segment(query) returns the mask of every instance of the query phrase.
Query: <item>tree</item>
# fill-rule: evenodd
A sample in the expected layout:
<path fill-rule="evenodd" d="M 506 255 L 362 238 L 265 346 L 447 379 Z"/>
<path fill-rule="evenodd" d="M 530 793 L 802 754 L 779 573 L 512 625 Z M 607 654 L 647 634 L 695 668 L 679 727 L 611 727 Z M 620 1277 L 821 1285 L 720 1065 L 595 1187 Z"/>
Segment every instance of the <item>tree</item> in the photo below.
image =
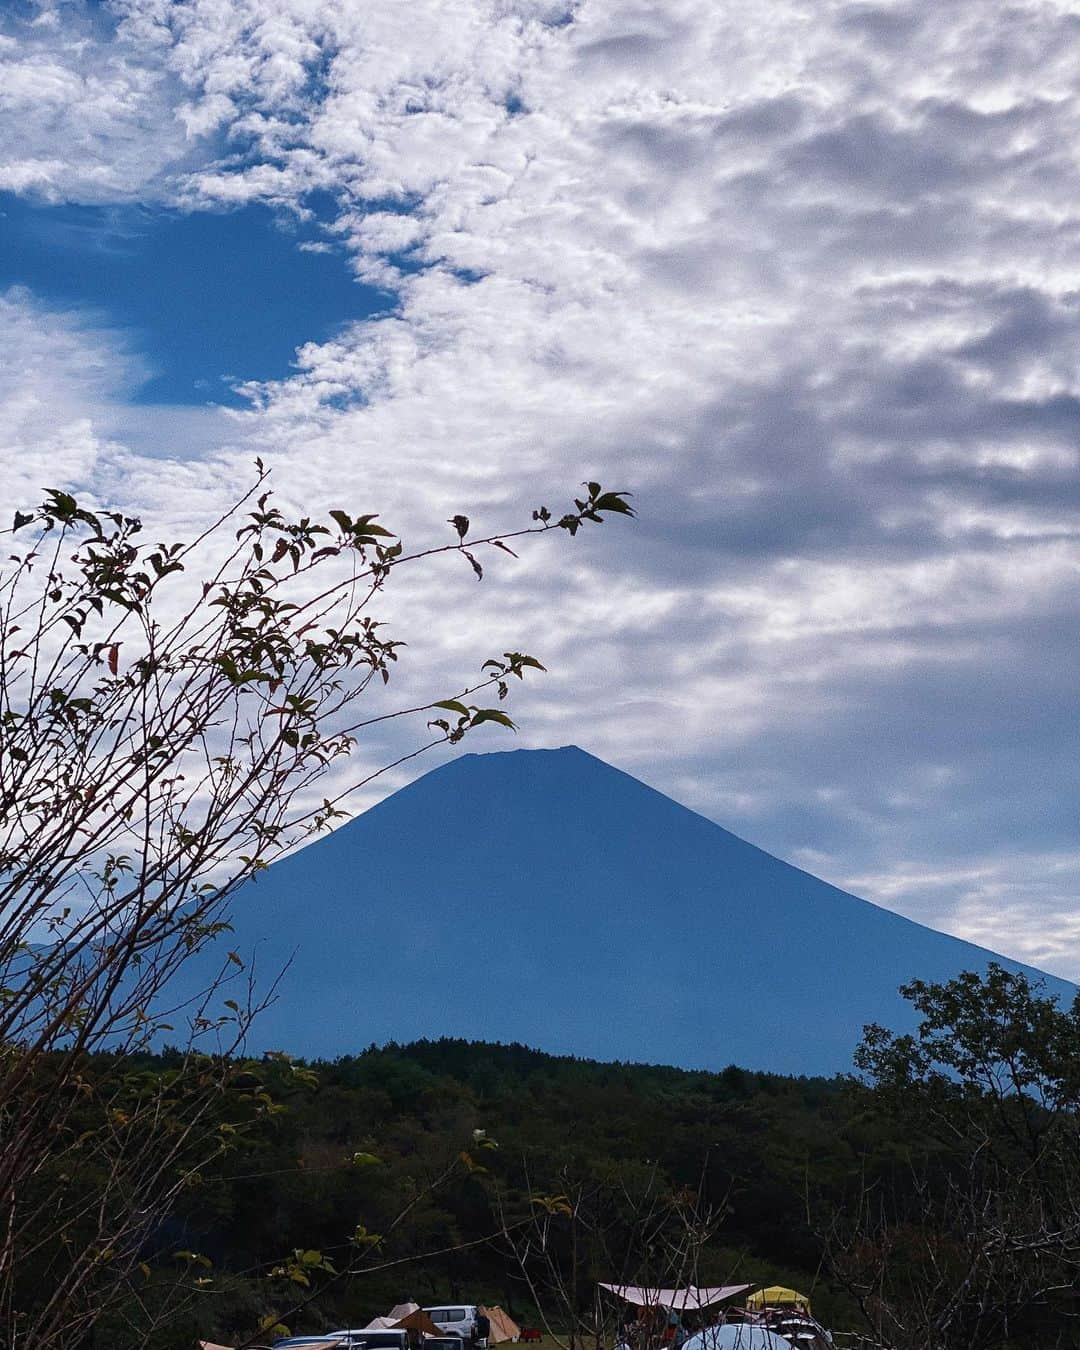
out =
<path fill-rule="evenodd" d="M 704 1195 L 707 1154 L 697 1188 L 673 1185 L 656 1161 L 611 1165 L 585 1176 L 570 1164 L 560 1168 L 556 1193 L 534 1192 L 530 1185 L 527 1160 L 521 1159 L 526 1189 L 518 1196 L 497 1195 L 503 1245 L 545 1321 L 545 1330 L 565 1350 L 616 1343 L 619 1320 L 627 1311 L 614 1299 L 601 1300 L 599 1282 L 660 1288 L 680 1288 L 701 1282 L 702 1263 L 722 1221 L 726 1205 L 712 1206 Z M 547 1322 L 551 1313 L 565 1340 Z M 653 1307 L 654 1318 L 667 1311 Z"/>
<path fill-rule="evenodd" d="M 889 1346 L 983 1350 L 1017 1340 L 1027 1345 L 1075 1344 L 1073 1331 L 1064 1318 L 1076 1312 L 1073 1293 L 1080 1254 L 1080 998 L 1064 1008 L 1032 986 L 1025 976 L 992 964 L 984 976 L 969 972 L 942 984 L 914 981 L 901 990 L 922 1016 L 916 1033 L 897 1036 L 878 1026 L 869 1026 L 855 1059 L 864 1079 L 856 1091 L 856 1104 L 905 1128 L 910 1144 L 892 1171 L 862 1185 L 847 1212 L 840 1211 L 832 1221 L 828 1253 L 834 1274 L 856 1296 L 875 1335 Z"/>
<path fill-rule="evenodd" d="M 223 974 L 243 964 L 227 943 L 229 900 L 253 874 L 343 814 L 341 790 L 322 796 L 318 790 L 372 726 L 412 715 L 428 728 L 406 758 L 487 724 L 514 725 L 498 702 L 540 661 L 516 651 L 486 661 L 478 678 L 452 696 L 364 713 L 361 705 L 388 682 L 401 649 L 369 611 L 398 570 L 454 550 L 482 577 L 479 549 L 512 551 L 505 540 L 557 531 L 570 535 L 610 513 L 632 515 L 625 493 L 603 491 L 597 482 L 560 518 L 538 507 L 531 526 L 473 539 L 466 516 L 452 516 L 453 543 L 412 553 L 373 515 L 331 510 L 325 520 L 288 518 L 275 506 L 261 462 L 251 491 L 192 541 L 148 544 L 135 516 L 89 509 L 64 490 L 52 490 L 39 508 L 15 514 L 11 551 L 0 576 L 0 1127 L 0 1310 L 9 1344 L 68 1345 L 140 1274 L 144 1244 L 204 1161 L 229 1145 L 241 1124 L 275 1108 L 265 1069 L 233 1056 L 265 993 L 249 981 L 246 997 L 222 999 L 213 979 L 195 1001 L 170 1009 L 169 984 L 179 966 L 214 943 Z M 146 1075 L 131 1056 L 167 1036 L 184 1048 L 169 1073 Z M 111 1055 L 113 1072 L 90 1071 L 91 1056 Z"/>

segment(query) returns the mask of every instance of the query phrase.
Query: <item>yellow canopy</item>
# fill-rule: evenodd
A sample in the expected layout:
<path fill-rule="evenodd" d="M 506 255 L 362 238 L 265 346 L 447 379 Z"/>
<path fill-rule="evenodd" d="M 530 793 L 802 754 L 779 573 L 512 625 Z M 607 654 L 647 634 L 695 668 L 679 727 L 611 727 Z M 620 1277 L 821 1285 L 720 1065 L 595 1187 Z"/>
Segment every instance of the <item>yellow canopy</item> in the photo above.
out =
<path fill-rule="evenodd" d="M 800 1309 L 810 1314 L 810 1303 L 808 1298 L 795 1290 L 779 1286 L 771 1286 L 755 1292 L 746 1298 L 746 1307 L 757 1309 L 767 1307 L 792 1307 Z"/>

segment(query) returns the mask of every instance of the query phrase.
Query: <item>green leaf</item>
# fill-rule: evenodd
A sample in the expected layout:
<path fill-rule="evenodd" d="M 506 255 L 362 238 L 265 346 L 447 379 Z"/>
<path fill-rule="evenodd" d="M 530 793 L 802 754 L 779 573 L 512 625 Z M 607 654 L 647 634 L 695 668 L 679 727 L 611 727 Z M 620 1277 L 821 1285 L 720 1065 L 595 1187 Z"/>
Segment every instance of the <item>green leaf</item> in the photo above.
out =
<path fill-rule="evenodd" d="M 634 516 L 634 509 L 623 499 L 631 494 L 625 492 L 607 492 L 597 497 L 594 503 L 594 509 L 598 511 L 605 511 Z"/>
<path fill-rule="evenodd" d="M 47 506 L 48 511 L 61 519 L 69 518 L 77 509 L 77 500 L 72 496 L 65 492 L 53 490 L 48 493 L 49 500 Z"/>
<path fill-rule="evenodd" d="M 533 657 L 526 654 L 516 653 L 507 653 L 508 657 L 516 667 L 525 667 L 539 670 L 546 673 L 546 668 L 540 661 Z"/>
<path fill-rule="evenodd" d="M 488 709 L 478 709 L 474 714 L 470 723 L 470 727 L 474 727 L 486 722 L 494 722 L 515 731 L 517 726 L 508 715 L 499 709 Z"/>
<path fill-rule="evenodd" d="M 359 517 L 353 527 L 353 533 L 358 537 L 381 537 L 394 538 L 393 532 L 373 523 L 377 518 L 376 513 Z"/>
<path fill-rule="evenodd" d="M 462 717 L 469 717 L 469 710 L 467 706 L 456 700 L 451 700 L 436 701 L 432 706 L 444 709 Z"/>

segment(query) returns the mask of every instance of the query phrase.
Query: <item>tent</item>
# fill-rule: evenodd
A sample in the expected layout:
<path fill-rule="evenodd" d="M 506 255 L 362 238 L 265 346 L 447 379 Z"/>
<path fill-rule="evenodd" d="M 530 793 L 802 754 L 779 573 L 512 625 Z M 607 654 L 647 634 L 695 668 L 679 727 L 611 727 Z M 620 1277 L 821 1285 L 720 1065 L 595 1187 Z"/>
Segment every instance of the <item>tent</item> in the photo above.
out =
<path fill-rule="evenodd" d="M 684 1341 L 683 1350 L 791 1350 L 790 1343 L 782 1337 L 762 1326 L 750 1323 L 729 1323 L 707 1328 Z"/>
<path fill-rule="evenodd" d="M 773 1286 L 756 1291 L 746 1299 L 747 1308 L 760 1309 L 767 1307 L 796 1308 L 810 1315 L 811 1310 L 809 1299 L 795 1290 L 778 1286 Z"/>
<path fill-rule="evenodd" d="M 702 1310 L 753 1287 L 749 1284 L 703 1287 L 689 1286 L 685 1288 L 661 1288 L 601 1283 L 599 1287 L 609 1291 L 626 1302 L 638 1307 L 649 1308 L 664 1308 L 680 1312 Z"/>
<path fill-rule="evenodd" d="M 481 1306 L 478 1310 L 489 1319 L 490 1328 L 488 1340 L 490 1344 L 497 1344 L 509 1341 L 516 1342 L 521 1334 L 521 1329 L 500 1306 L 489 1307 Z"/>

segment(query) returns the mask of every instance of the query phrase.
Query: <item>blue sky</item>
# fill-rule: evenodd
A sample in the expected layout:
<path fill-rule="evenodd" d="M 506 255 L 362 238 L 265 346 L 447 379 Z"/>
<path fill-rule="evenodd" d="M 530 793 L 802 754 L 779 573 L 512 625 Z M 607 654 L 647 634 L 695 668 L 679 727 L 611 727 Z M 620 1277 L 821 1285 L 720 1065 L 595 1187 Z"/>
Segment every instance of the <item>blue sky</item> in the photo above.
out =
<path fill-rule="evenodd" d="M 328 340 L 345 324 L 392 307 L 394 296 L 356 284 L 340 248 L 329 247 L 317 224 L 301 224 L 258 202 L 227 210 L 193 212 L 160 206 L 44 203 L 6 192 L 0 198 L 0 287 L 23 286 L 42 301 L 60 309 L 82 308 L 116 331 L 145 360 L 147 379 L 131 391 L 132 401 L 145 404 L 247 404 L 233 389 L 240 381 L 287 378 L 298 345 Z M 305 242 L 328 251 L 303 249 Z"/>
<path fill-rule="evenodd" d="M 712 1 L 418 0 L 398 7 L 339 0 L 30 0 L 0 9 L 0 389 L 4 499 L 23 502 L 55 482 L 186 532 L 230 501 L 259 453 L 289 505 L 378 510 L 413 542 L 440 539 L 454 511 L 504 530 L 589 477 L 636 493 L 638 522 L 490 568 L 485 583 L 439 568 L 386 602 L 410 654 L 395 688 L 403 699 L 446 690 L 493 649 L 535 649 L 552 673 L 521 697 L 519 745 L 580 744 L 824 879 L 975 941 L 1080 977 L 1080 849 L 1075 838 L 1080 721 L 1074 666 L 1080 614 L 1080 332 L 1079 19 L 1066 0 L 786 0 L 751 8 Z M 404 748 L 387 736 L 360 748 L 366 763 Z"/>

